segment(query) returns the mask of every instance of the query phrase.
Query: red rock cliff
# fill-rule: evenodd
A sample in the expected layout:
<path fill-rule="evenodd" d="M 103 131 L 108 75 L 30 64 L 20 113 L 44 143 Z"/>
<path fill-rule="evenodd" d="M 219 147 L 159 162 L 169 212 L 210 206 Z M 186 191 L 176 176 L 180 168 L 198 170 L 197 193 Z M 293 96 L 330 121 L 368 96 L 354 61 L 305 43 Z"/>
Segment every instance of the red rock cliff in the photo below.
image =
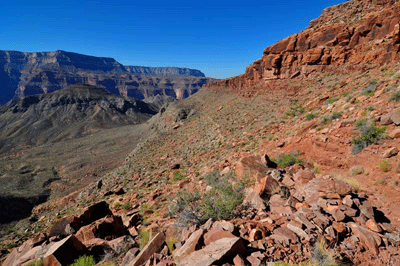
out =
<path fill-rule="evenodd" d="M 207 86 L 225 86 L 235 89 L 251 89 L 261 81 L 277 79 L 283 79 L 315 71 L 322 71 L 330 66 L 347 65 L 352 66 L 364 63 L 371 63 L 384 64 L 399 60 L 400 42 L 399 26 L 400 16 L 400 1 L 396 0 L 353 0 L 342 4 L 333 6 L 325 9 L 319 18 L 311 21 L 310 26 L 301 32 L 290 36 L 265 49 L 262 58 L 247 67 L 245 74 L 212 83 Z"/>

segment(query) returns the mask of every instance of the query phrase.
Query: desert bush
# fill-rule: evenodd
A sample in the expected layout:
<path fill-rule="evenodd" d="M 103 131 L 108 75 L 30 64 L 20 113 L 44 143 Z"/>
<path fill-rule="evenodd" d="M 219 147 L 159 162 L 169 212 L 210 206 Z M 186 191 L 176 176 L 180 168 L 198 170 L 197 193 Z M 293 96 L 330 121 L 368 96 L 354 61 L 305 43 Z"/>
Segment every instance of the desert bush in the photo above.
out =
<path fill-rule="evenodd" d="M 179 170 L 175 170 L 173 174 L 173 177 L 172 181 L 175 182 L 179 181 L 185 178 L 185 177 Z"/>
<path fill-rule="evenodd" d="M 395 91 L 390 97 L 390 101 L 400 102 L 400 91 Z"/>
<path fill-rule="evenodd" d="M 72 266 L 92 266 L 96 265 L 96 263 L 93 257 L 94 256 L 90 256 L 84 255 L 75 260 L 73 264 L 70 265 Z"/>
<path fill-rule="evenodd" d="M 290 117 L 291 116 L 296 116 L 296 115 L 304 113 L 305 109 L 305 108 L 300 105 L 296 100 L 290 108 L 290 111 L 286 112 L 286 116 Z"/>
<path fill-rule="evenodd" d="M 352 139 L 352 152 L 353 154 L 357 154 L 370 145 L 376 143 L 380 140 L 384 138 L 385 136 L 386 127 L 379 128 L 374 125 L 373 123 L 363 119 L 364 120 L 360 120 L 356 121 L 355 126 L 360 129 L 360 134 Z"/>
<path fill-rule="evenodd" d="M 236 183 L 232 182 L 235 177 L 231 175 L 221 176 L 218 171 L 213 171 L 204 178 L 204 179 L 211 188 L 211 189 L 202 195 L 198 192 L 180 192 L 175 199 L 173 199 L 169 207 L 169 215 L 176 218 L 181 224 L 201 224 L 210 218 L 217 220 L 230 218 L 238 205 L 242 203 L 244 195 L 243 193 L 244 189 L 247 184 L 245 181 L 240 181 Z"/>
<path fill-rule="evenodd" d="M 335 254 L 333 250 L 327 248 L 327 246 L 325 240 L 321 239 L 315 243 L 314 247 L 311 253 L 311 257 L 314 263 L 319 266 L 336 266 L 338 265 L 335 258 Z"/>
<path fill-rule="evenodd" d="M 124 210 L 128 210 L 132 208 L 132 203 L 130 202 L 125 202 L 122 207 Z"/>
<path fill-rule="evenodd" d="M 300 152 L 292 154 L 280 154 L 275 158 L 272 159 L 272 162 L 273 161 L 283 168 L 293 165 L 297 163 L 301 163 L 301 159 L 298 158 L 300 154 Z"/>
<path fill-rule="evenodd" d="M 370 95 L 372 96 L 374 94 L 375 90 L 376 89 L 378 85 L 378 81 L 376 79 L 372 79 L 367 85 L 367 86 L 362 89 L 360 93 L 362 95 Z"/>
<path fill-rule="evenodd" d="M 308 121 L 310 121 L 318 116 L 318 114 L 316 113 L 311 112 L 305 115 L 305 119 Z"/>
<path fill-rule="evenodd" d="M 143 249 L 149 241 L 150 239 L 150 230 L 147 230 L 143 228 L 142 227 L 139 231 L 138 242 L 140 250 L 141 249 Z"/>
<path fill-rule="evenodd" d="M 381 171 L 384 172 L 389 172 L 391 169 L 391 165 L 389 161 L 388 160 L 384 160 L 380 162 L 379 161 L 378 165 Z"/>
<path fill-rule="evenodd" d="M 43 259 L 39 259 L 41 260 L 37 260 L 29 263 L 25 266 L 43 266 Z"/>
<path fill-rule="evenodd" d="M 352 176 L 356 175 L 361 174 L 364 172 L 364 168 L 362 166 L 358 165 L 357 166 L 353 166 L 350 170 L 350 175 Z"/>
<path fill-rule="evenodd" d="M 330 120 L 334 120 L 342 117 L 342 112 L 333 112 L 330 117 Z"/>

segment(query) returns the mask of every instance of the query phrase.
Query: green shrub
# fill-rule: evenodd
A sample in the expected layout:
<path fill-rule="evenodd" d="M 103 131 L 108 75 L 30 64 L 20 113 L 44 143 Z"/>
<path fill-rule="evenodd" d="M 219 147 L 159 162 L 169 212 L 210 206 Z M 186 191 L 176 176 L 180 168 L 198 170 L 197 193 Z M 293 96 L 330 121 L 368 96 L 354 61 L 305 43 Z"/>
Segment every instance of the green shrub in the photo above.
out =
<path fill-rule="evenodd" d="M 389 161 L 388 160 L 384 160 L 380 162 L 379 161 L 378 165 L 381 171 L 385 172 L 389 172 L 391 169 L 391 165 Z"/>
<path fill-rule="evenodd" d="M 335 258 L 335 254 L 333 250 L 327 248 L 327 244 L 326 244 L 325 240 L 320 240 L 315 243 L 315 244 L 313 249 L 311 253 L 311 257 L 313 261 L 316 265 L 323 266 L 336 266 L 338 265 Z"/>
<path fill-rule="evenodd" d="M 372 110 L 373 112 L 374 108 L 373 106 L 369 106 L 367 110 L 371 112 Z"/>
<path fill-rule="evenodd" d="M 92 266 L 96 265 L 96 263 L 93 257 L 94 256 L 90 256 L 84 255 L 75 260 L 73 264 L 70 265 L 72 266 Z"/>
<path fill-rule="evenodd" d="M 318 114 L 316 113 L 310 112 L 312 113 L 309 113 L 305 115 L 305 119 L 308 121 L 310 121 L 318 116 Z"/>
<path fill-rule="evenodd" d="M 358 165 L 357 166 L 353 166 L 350 170 L 350 175 L 352 176 L 364 173 L 364 168 L 362 166 Z"/>
<path fill-rule="evenodd" d="M 373 96 L 376 88 L 377 88 L 378 84 L 378 81 L 376 79 L 372 79 L 365 88 L 362 89 L 360 93 L 362 95 L 369 95 Z"/>
<path fill-rule="evenodd" d="M 140 250 L 141 249 L 143 249 L 149 241 L 150 239 L 150 230 L 148 230 L 141 228 L 139 231 L 138 242 Z"/>
<path fill-rule="evenodd" d="M 332 98 L 328 99 L 325 103 L 326 105 L 331 104 L 339 100 L 339 98 Z"/>
<path fill-rule="evenodd" d="M 233 176 L 220 176 L 219 171 L 213 171 L 204 178 L 204 179 L 211 188 L 211 189 L 202 195 L 198 192 L 180 192 L 172 202 L 169 207 L 169 212 L 170 216 L 175 217 L 181 223 L 185 225 L 190 224 L 201 224 L 210 218 L 217 220 L 230 218 L 238 205 L 242 203 L 244 195 L 243 193 L 244 189 L 247 184 L 244 180 L 237 183 L 233 183 Z"/>
<path fill-rule="evenodd" d="M 290 108 L 290 111 L 286 112 L 286 116 L 296 116 L 296 115 L 304 113 L 305 109 L 305 108 L 300 105 L 296 100 Z"/>
<path fill-rule="evenodd" d="M 386 127 L 379 128 L 375 126 L 372 122 L 368 122 L 368 121 L 364 119 L 362 120 L 356 121 L 356 122 L 355 126 L 360 129 L 360 134 L 352 139 L 352 152 L 353 154 L 357 154 L 370 145 L 376 143 L 380 140 L 384 138 L 385 136 Z"/>
<path fill-rule="evenodd" d="M 330 120 L 334 120 L 342 117 L 342 112 L 333 112 L 330 117 Z"/>
<path fill-rule="evenodd" d="M 39 259 L 41 260 L 37 260 L 29 263 L 25 266 L 43 266 L 43 259 Z"/>
<path fill-rule="evenodd" d="M 205 196 L 202 200 L 200 204 L 200 208 L 204 214 L 205 221 L 211 218 L 218 220 L 230 218 L 231 214 L 236 208 L 243 200 L 242 186 L 234 186 L 229 182 L 223 181 L 215 184 L 210 191 L 207 192 Z"/>
<path fill-rule="evenodd" d="M 400 91 L 397 91 L 393 93 L 390 97 L 390 101 L 400 102 Z"/>
<path fill-rule="evenodd" d="M 297 163 L 301 163 L 301 159 L 297 158 L 300 154 L 300 152 L 293 154 L 281 154 L 276 157 L 277 158 L 272 159 L 273 161 L 283 168 L 293 165 Z"/>
<path fill-rule="evenodd" d="M 174 172 L 172 181 L 175 182 L 179 181 L 185 178 L 185 177 L 179 170 L 175 170 Z"/>
<path fill-rule="evenodd" d="M 125 202 L 122 207 L 124 210 L 130 210 L 132 207 L 132 203 L 130 202 Z"/>

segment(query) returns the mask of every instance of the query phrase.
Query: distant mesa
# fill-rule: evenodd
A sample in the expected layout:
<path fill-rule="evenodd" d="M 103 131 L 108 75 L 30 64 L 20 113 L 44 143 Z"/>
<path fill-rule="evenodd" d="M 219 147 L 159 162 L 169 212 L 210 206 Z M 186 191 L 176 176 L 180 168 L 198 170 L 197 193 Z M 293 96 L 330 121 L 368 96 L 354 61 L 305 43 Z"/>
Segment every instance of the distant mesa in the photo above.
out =
<path fill-rule="evenodd" d="M 53 92 L 71 85 L 85 83 L 104 89 L 112 93 L 142 99 L 158 95 L 170 96 L 179 99 L 185 98 L 196 92 L 205 84 L 215 80 L 207 77 L 201 71 L 187 68 L 167 67 L 124 66 L 112 58 L 91 56 L 58 50 L 54 52 L 35 52 L 31 53 L 15 51 L 0 51 L 0 88 L 2 95 L 0 95 L 0 105 L 15 97 L 22 98 L 26 96 Z"/>

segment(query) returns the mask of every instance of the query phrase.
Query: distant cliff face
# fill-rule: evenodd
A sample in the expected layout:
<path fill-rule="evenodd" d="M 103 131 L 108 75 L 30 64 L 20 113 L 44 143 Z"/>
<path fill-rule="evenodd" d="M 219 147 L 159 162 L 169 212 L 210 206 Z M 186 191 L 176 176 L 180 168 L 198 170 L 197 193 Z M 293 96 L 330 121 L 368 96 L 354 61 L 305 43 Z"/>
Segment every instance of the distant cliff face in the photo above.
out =
<path fill-rule="evenodd" d="M 171 67 L 155 67 L 133 66 L 125 66 L 125 67 L 129 72 L 133 74 L 157 76 L 181 77 L 205 77 L 204 73 L 198 70 L 194 69 L 185 68 Z"/>
<path fill-rule="evenodd" d="M 348 67 L 349 71 L 356 66 L 361 67 L 365 64 L 383 64 L 397 62 L 400 58 L 400 2 L 396 0 L 352 0 L 339 5 L 332 6 L 324 10 L 321 16 L 311 22 L 309 27 L 302 32 L 290 36 L 265 49 L 261 59 L 257 60 L 247 67 L 245 73 L 239 76 L 213 83 L 208 86 L 225 86 L 235 89 L 253 90 L 257 85 L 269 80 L 290 78 L 311 73 L 315 71 L 320 72 L 330 69 L 334 69 L 343 65 Z"/>
<path fill-rule="evenodd" d="M 205 78 L 203 73 L 197 70 L 176 68 L 172 67 L 162 68 L 124 66 L 112 58 L 97 57 L 62 51 L 51 52 L 29 53 L 14 51 L 0 51 L 0 104 L 3 104 L 15 96 L 20 97 L 37 94 L 48 93 L 76 84 L 87 83 L 107 90 L 112 93 L 143 99 L 160 94 L 177 98 L 185 98 L 194 93 L 205 84 L 213 79 Z"/>

